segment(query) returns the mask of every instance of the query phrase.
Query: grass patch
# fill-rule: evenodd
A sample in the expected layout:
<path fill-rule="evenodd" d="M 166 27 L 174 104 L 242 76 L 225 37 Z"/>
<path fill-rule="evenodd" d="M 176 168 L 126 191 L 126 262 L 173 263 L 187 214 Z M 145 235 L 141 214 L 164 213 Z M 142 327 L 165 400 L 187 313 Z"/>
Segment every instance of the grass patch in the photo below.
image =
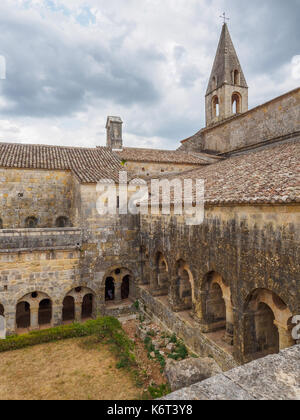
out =
<path fill-rule="evenodd" d="M 143 390 L 147 388 L 149 384 L 141 386 L 139 377 L 135 378 L 124 369 L 116 369 L 118 360 L 110 349 L 110 345 L 94 341 L 94 337 L 84 337 L 43 344 L 15 351 L 2 353 L 0 359 L 0 400 L 90 400 L 133 400 L 140 399 Z"/>
<path fill-rule="evenodd" d="M 101 317 L 94 320 L 90 320 L 83 324 L 75 323 L 68 325 L 64 325 L 46 330 L 34 331 L 27 334 L 16 336 L 11 336 L 4 340 L 0 340 L 0 352 L 4 352 L 21 349 L 41 344 L 60 341 L 72 338 L 76 338 L 93 336 L 98 337 L 98 342 L 105 339 L 110 344 L 113 351 L 119 359 L 119 367 L 127 367 L 134 363 L 133 344 L 125 334 L 119 321 L 112 317 Z M 90 340 L 86 345 L 92 345 Z M 93 342 L 93 346 L 97 343 Z"/>
<path fill-rule="evenodd" d="M 143 399 L 155 399 L 160 398 L 167 395 L 171 392 L 170 386 L 167 384 L 163 384 L 159 386 L 153 385 L 155 386 L 149 386 L 147 391 L 148 392 L 144 394 Z"/>

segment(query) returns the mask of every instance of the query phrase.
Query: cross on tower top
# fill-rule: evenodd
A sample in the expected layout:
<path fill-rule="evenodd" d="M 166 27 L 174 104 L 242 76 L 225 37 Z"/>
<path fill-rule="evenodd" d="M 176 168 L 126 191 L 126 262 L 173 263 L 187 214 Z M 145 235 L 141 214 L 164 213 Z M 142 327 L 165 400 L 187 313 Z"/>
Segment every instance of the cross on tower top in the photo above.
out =
<path fill-rule="evenodd" d="M 226 17 L 226 13 L 225 12 L 222 14 L 223 15 L 219 17 L 221 18 L 225 21 L 224 22 L 225 25 L 227 19 L 228 21 L 231 19 Z"/>

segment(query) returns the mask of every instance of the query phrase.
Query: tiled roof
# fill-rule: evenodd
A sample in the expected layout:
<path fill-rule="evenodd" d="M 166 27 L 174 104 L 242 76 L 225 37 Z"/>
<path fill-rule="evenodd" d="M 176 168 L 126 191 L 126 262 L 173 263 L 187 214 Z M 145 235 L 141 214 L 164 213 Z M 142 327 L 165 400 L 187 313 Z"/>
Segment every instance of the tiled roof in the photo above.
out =
<path fill-rule="evenodd" d="M 288 142 L 277 144 L 229 158 L 220 162 L 210 165 L 206 167 L 180 173 L 176 178 L 183 179 L 204 179 L 205 183 L 205 202 L 208 204 L 237 204 L 248 203 L 246 204 L 293 203 L 300 203 L 300 137 Z M 174 176 L 167 176 L 167 178 L 174 178 Z"/>
<path fill-rule="evenodd" d="M 193 154 L 188 153 L 179 151 L 151 149 L 139 148 L 123 148 L 123 150 L 116 152 L 120 158 L 128 161 L 140 162 L 165 163 L 183 164 L 202 165 L 206 165 L 212 163 L 217 159 L 214 157 L 209 155 L 193 153 Z"/>
<path fill-rule="evenodd" d="M 41 145 L 4 143 L 0 143 L 0 167 L 13 168 L 41 169 L 54 170 L 68 170 L 72 171 L 81 183 L 94 183 L 103 178 L 108 178 L 117 181 L 119 170 L 124 170 L 118 158 L 109 148 L 104 147 L 90 148 L 68 147 Z"/>

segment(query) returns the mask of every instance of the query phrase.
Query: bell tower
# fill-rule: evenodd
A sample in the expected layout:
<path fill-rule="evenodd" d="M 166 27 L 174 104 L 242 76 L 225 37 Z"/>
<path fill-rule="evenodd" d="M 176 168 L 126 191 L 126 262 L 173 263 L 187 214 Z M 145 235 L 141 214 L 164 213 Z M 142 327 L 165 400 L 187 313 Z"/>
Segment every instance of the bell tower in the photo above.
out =
<path fill-rule="evenodd" d="M 212 125 L 225 119 L 244 112 L 248 111 L 248 88 L 245 77 L 236 52 L 232 41 L 230 35 L 226 21 L 223 26 L 221 35 L 208 86 L 206 94 L 206 126 Z"/>

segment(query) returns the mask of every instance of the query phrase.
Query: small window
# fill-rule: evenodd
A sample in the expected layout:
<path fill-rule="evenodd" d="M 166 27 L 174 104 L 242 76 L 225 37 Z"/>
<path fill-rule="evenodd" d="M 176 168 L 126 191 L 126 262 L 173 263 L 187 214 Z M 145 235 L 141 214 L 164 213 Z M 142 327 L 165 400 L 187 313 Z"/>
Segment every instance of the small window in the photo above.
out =
<path fill-rule="evenodd" d="M 3 229 L 3 222 L 1 218 L 0 221 L 0 230 Z"/>
<path fill-rule="evenodd" d="M 60 228 L 64 228 L 70 226 L 70 223 L 68 218 L 63 216 L 56 218 L 56 227 Z"/>
<path fill-rule="evenodd" d="M 217 96 L 214 96 L 212 100 L 212 108 L 213 118 L 218 117 L 219 117 L 219 100 Z"/>
<path fill-rule="evenodd" d="M 25 227 L 30 229 L 35 228 L 37 227 L 38 223 L 38 221 L 36 217 L 32 216 L 30 217 L 28 217 L 25 221 Z"/>
<path fill-rule="evenodd" d="M 239 94 L 237 93 L 236 93 L 232 95 L 232 113 L 235 114 L 241 113 L 241 98 Z"/>
<path fill-rule="evenodd" d="M 233 74 L 233 81 L 235 85 L 240 85 L 240 75 L 238 71 L 239 70 L 235 70 Z"/>

